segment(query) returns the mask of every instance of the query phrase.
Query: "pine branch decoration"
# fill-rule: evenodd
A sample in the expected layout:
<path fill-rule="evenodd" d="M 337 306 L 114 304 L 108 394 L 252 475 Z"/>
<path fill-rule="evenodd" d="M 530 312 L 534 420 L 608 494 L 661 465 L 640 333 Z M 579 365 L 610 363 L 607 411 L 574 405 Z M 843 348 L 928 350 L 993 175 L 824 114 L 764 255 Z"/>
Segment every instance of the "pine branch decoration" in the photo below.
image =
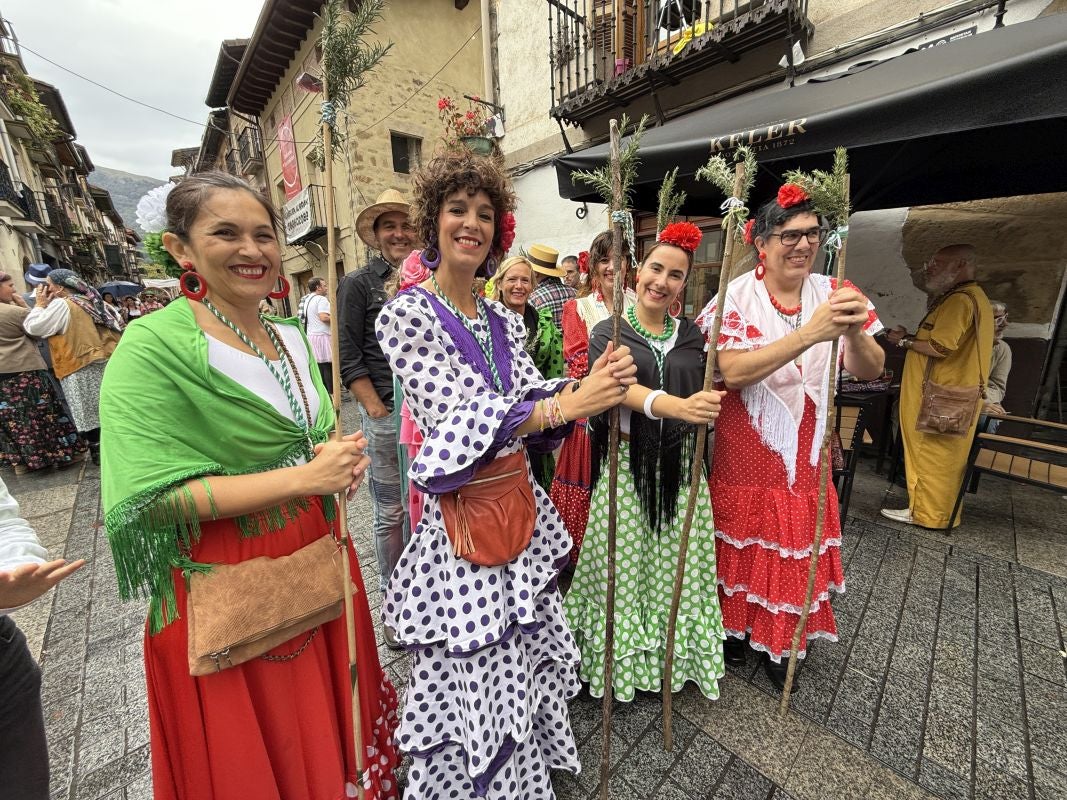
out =
<path fill-rule="evenodd" d="M 785 174 L 786 181 L 797 184 L 807 193 L 817 214 L 824 217 L 836 228 L 847 228 L 850 212 L 850 200 L 845 188 L 845 179 L 848 172 L 848 161 L 846 148 L 840 147 L 835 150 L 833 171 L 814 170 L 810 173 L 794 170 Z"/>
<path fill-rule="evenodd" d="M 367 77 L 382 60 L 393 46 L 392 42 L 365 43 L 365 37 L 373 32 L 373 25 L 381 20 L 385 2 L 381 0 L 365 0 L 357 4 L 353 12 L 347 13 L 345 0 L 327 0 L 323 13 L 322 50 L 322 78 L 331 110 L 324 109 L 323 120 L 330 127 L 332 138 L 331 158 L 335 158 L 345 140 L 344 129 L 337 124 L 338 113 L 346 108 L 352 94 L 365 85 Z M 321 128 L 313 151 L 320 170 L 325 162 Z"/>
<path fill-rule="evenodd" d="M 676 190 L 676 180 L 678 172 L 678 167 L 666 174 L 659 193 L 657 220 L 657 231 L 662 231 L 677 215 L 687 196 L 686 192 Z"/>
<path fill-rule="evenodd" d="M 745 169 L 744 178 L 741 188 L 740 196 L 736 198 L 741 204 L 729 203 L 734 191 L 735 175 L 735 168 L 721 155 L 712 156 L 706 165 L 696 172 L 696 178 L 713 183 L 728 200 L 724 207 L 725 212 L 722 225 L 724 230 L 728 229 L 732 221 L 739 230 L 743 230 L 749 211 L 747 205 L 748 199 L 755 182 L 757 167 L 755 152 L 747 146 L 739 146 L 734 152 L 734 162 L 743 162 Z"/>
<path fill-rule="evenodd" d="M 580 181 L 594 188 L 611 210 L 620 210 L 629 208 L 633 186 L 637 176 L 638 167 L 640 162 L 638 156 L 639 145 L 649 119 L 648 115 L 643 115 L 620 152 L 620 165 L 622 189 L 622 196 L 618 198 L 613 197 L 610 163 L 606 163 L 597 169 L 588 171 L 582 170 L 571 171 L 572 182 Z M 631 123 L 625 113 L 620 120 L 620 136 L 626 136 Z"/>

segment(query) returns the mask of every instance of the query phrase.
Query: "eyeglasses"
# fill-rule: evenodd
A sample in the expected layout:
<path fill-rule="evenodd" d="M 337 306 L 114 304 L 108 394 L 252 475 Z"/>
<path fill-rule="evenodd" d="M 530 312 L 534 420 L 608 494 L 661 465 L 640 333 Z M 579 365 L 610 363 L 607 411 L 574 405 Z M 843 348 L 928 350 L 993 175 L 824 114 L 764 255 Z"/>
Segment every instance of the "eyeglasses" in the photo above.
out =
<path fill-rule="evenodd" d="M 788 230 L 777 233 L 769 233 L 768 237 L 776 236 L 780 239 L 782 246 L 791 247 L 797 245 L 803 236 L 811 245 L 824 243 L 828 234 L 828 229 L 821 227 L 816 227 L 804 231 L 796 230 Z"/>
<path fill-rule="evenodd" d="M 928 271 L 935 267 L 946 267 L 958 263 L 961 259 L 949 259 L 931 258 L 924 262 L 922 266 L 923 272 Z"/>

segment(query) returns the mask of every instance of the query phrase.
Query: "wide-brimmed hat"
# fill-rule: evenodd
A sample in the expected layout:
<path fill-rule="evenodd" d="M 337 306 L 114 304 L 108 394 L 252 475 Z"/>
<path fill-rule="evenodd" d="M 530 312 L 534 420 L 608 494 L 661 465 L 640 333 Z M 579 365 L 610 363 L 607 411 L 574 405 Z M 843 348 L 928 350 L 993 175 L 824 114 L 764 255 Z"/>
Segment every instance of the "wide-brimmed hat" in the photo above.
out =
<path fill-rule="evenodd" d="M 52 266 L 46 263 L 38 263 L 34 264 L 30 264 L 25 271 L 24 278 L 27 284 L 34 285 L 39 285 L 45 283 L 49 274 L 52 270 Z"/>
<path fill-rule="evenodd" d="M 566 270 L 557 266 L 559 255 L 558 250 L 539 244 L 533 244 L 525 251 L 525 255 L 530 262 L 534 270 L 540 274 L 558 277 L 566 276 Z"/>
<path fill-rule="evenodd" d="M 397 211 L 410 215 L 410 205 L 396 189 L 387 189 L 379 195 L 375 203 L 365 208 L 358 216 L 356 220 L 356 230 L 359 237 L 365 244 L 374 249 L 380 249 L 374 231 L 374 227 L 377 220 L 382 214 Z"/>

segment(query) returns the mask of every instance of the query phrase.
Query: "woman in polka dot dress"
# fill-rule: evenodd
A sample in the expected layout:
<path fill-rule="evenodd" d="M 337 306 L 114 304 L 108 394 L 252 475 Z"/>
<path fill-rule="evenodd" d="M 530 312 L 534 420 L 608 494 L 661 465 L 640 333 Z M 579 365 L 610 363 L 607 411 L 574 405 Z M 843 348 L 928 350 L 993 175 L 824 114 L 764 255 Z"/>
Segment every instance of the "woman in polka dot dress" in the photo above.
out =
<path fill-rule="evenodd" d="M 612 250 L 612 231 L 605 231 L 596 236 L 587 257 L 588 273 L 582 272 L 588 282 L 583 284 L 578 297 L 565 303 L 562 316 L 563 350 L 568 376 L 575 379 L 585 378 L 589 365 L 588 352 L 590 332 L 597 323 L 610 317 L 612 312 L 614 274 Z M 574 543 L 570 560 L 576 564 L 587 525 L 591 492 L 590 449 L 586 419 L 578 419 L 561 449 L 550 491 L 550 495 Z M 625 306 L 633 306 L 635 293 L 630 289 L 625 290 Z M 629 271 L 630 255 L 628 249 L 623 255 L 624 270 Z"/>
<path fill-rule="evenodd" d="M 478 466 L 525 448 L 534 453 L 552 450 L 570 427 L 560 422 L 599 412 L 619 403 L 637 370 L 624 348 L 601 359 L 580 386 L 567 379 L 543 379 L 524 349 L 525 329 L 521 318 L 498 303 L 477 298 L 471 292 L 476 274 L 492 273 L 501 248 L 499 218 L 515 204 L 507 177 L 495 162 L 466 153 L 449 153 L 435 158 L 415 175 L 414 223 L 427 248 L 423 253 L 431 278 L 394 298 L 381 312 L 376 323 L 378 340 L 403 386 L 413 419 L 426 438 L 409 472 L 424 496 L 420 521 L 389 583 L 383 607 L 384 619 L 413 657 L 397 744 L 412 757 L 406 799 L 487 797 L 502 800 L 553 798 L 549 769 L 580 770 L 566 704 L 580 689 L 576 674 L 578 654 L 563 615 L 555 578 L 572 545 L 551 502 L 529 473 L 537 514 L 532 540 L 513 561 L 499 566 L 479 566 L 456 556 L 442 521 L 439 497 L 470 482 Z"/>
<path fill-rule="evenodd" d="M 746 634 L 751 647 L 763 653 L 768 678 L 780 689 L 784 683 L 792 637 L 804 600 L 817 516 L 819 457 L 825 429 L 830 342 L 841 336 L 844 367 L 864 379 L 876 377 L 882 370 L 883 352 L 872 337 L 882 328 L 871 305 L 851 283 L 839 289 L 832 278 L 809 274 L 825 234 L 810 202 L 796 186 L 787 183 L 777 198 L 762 206 L 745 239 L 759 250 L 760 261 L 755 270 L 732 281 L 727 291 L 719 345 L 718 367 L 729 390 L 718 425 L 711 482 L 717 541 L 719 596 L 728 637 L 725 649 L 727 663 L 744 663 Z M 825 523 L 812 606 L 799 656 L 805 656 L 807 641 L 816 638 L 838 640 L 829 593 L 845 591 L 839 550 L 841 538 L 837 497 L 832 484 L 828 488 Z M 715 304 L 714 299 L 696 320 L 709 333 Z"/>
<path fill-rule="evenodd" d="M 621 342 L 629 347 L 638 366 L 638 384 L 629 389 L 619 420 L 624 439 L 619 455 L 613 689 L 618 701 L 632 701 L 636 690 L 658 691 L 662 685 L 667 628 L 697 425 L 710 423 L 717 417 L 722 393 L 702 391 L 704 372 L 704 338 L 699 328 L 687 320 L 671 318 L 667 311 L 684 288 L 701 232 L 688 222 L 667 226 L 637 272 L 636 303 L 623 318 Z M 672 690 L 678 691 L 690 680 L 710 699 L 718 698 L 718 681 L 725 672 L 722 651 L 724 632 L 716 591 L 714 531 L 710 522 L 710 496 L 700 492 L 689 547 L 677 627 Z M 595 482 L 586 539 L 564 607 L 582 656 L 580 671 L 593 696 L 602 696 L 606 617 L 608 484 L 605 460 L 608 441 L 606 414 L 590 420 Z M 597 358 L 612 339 L 611 320 L 595 325 L 590 343 L 590 357 Z"/>

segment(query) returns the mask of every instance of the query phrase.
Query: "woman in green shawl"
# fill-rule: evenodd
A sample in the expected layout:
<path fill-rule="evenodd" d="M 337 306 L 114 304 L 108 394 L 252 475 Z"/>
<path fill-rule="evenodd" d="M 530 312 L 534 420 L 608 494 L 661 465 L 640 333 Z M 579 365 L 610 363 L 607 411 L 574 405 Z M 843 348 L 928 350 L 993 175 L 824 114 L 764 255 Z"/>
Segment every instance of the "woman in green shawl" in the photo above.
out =
<path fill-rule="evenodd" d="M 129 328 L 107 366 L 100 399 L 104 461 L 102 487 L 106 526 L 122 597 L 147 596 L 150 608 L 145 650 L 154 795 L 157 799 L 316 798 L 353 796 L 357 782 L 345 618 L 324 623 L 251 660 L 203 677 L 190 676 L 186 577 L 215 565 L 286 556 L 336 531 L 334 493 L 357 488 L 368 465 L 362 433 L 328 441 L 336 417 L 298 321 L 259 315 L 259 301 L 278 284 L 281 260 L 276 215 L 266 199 L 241 179 L 222 173 L 203 173 L 185 179 L 167 196 L 165 247 L 186 272 L 180 281 L 185 296 Z M 365 772 L 362 781 L 368 798 L 396 798 L 398 789 L 392 771 L 397 759 L 390 737 L 396 721 L 396 694 L 380 668 L 358 560 L 350 552 Z"/>
<path fill-rule="evenodd" d="M 503 261 L 494 278 L 492 298 L 502 303 L 510 310 L 522 317 L 526 327 L 525 349 L 544 379 L 564 378 L 564 367 L 561 330 L 554 325 L 551 307 L 534 308 L 527 302 L 535 284 L 533 267 L 524 256 L 514 256 Z M 535 479 L 547 492 L 551 485 L 555 463 L 553 453 L 545 453 L 531 460 Z"/>

